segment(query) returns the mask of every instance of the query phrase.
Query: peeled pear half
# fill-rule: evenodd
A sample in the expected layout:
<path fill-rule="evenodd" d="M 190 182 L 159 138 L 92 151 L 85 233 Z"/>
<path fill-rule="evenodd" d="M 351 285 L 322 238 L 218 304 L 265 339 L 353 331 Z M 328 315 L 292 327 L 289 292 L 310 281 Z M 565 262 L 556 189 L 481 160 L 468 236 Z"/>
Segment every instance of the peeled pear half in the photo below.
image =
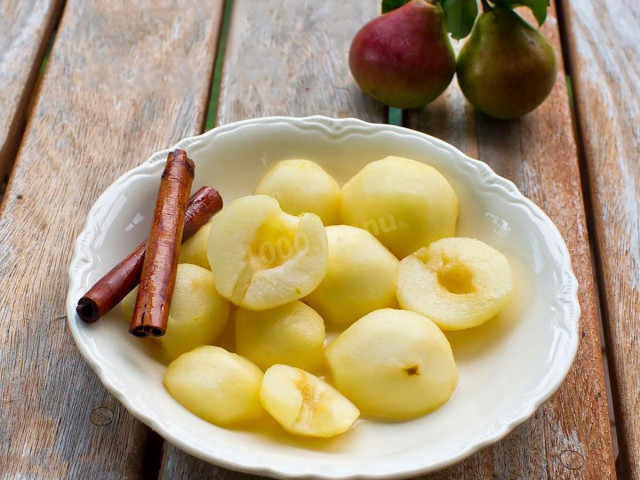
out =
<path fill-rule="evenodd" d="M 206 223 L 190 238 L 181 245 L 179 252 L 179 258 L 178 263 L 185 263 L 197 265 L 210 270 L 207 254 L 208 238 L 211 226 L 210 223 Z"/>
<path fill-rule="evenodd" d="M 383 159 L 369 163 L 344 185 L 342 193 L 341 215 L 344 223 L 368 230 L 388 249 L 400 259 L 438 239 L 455 235 L 458 212 L 458 201 L 456 193 L 445 177 L 434 168 L 421 162 L 405 158 L 389 156 Z"/>
<path fill-rule="evenodd" d="M 327 272 L 319 286 L 304 300 L 321 314 L 327 322 L 335 328 L 344 329 L 364 315 L 377 309 L 396 306 L 396 280 L 399 261 L 369 231 L 346 225 L 335 225 L 326 228 L 329 248 L 329 262 Z"/>
<path fill-rule="evenodd" d="M 322 364 L 324 356 L 323 348 L 325 336 L 325 327 L 322 317 L 313 309 L 299 300 L 273 309 L 258 311 L 253 311 L 240 308 L 234 313 L 236 352 L 251 360 L 262 369 L 266 369 L 275 364 L 285 364 L 301 368 L 308 371 L 317 370 Z"/>
<path fill-rule="evenodd" d="M 253 195 L 240 198 L 232 202 L 212 219 L 207 254 L 211 268 L 216 274 L 216 287 L 219 293 L 236 305 L 251 310 L 263 310 L 276 307 L 300 299 L 316 288 L 326 273 L 328 260 L 327 236 L 322 222 L 317 215 L 309 213 L 294 216 L 283 212 L 275 199 L 266 195 Z"/>
<path fill-rule="evenodd" d="M 433 320 L 443 330 L 458 330 L 478 326 L 495 316 L 509 301 L 514 288 L 511 270 L 508 261 L 504 255 L 490 246 L 478 240 L 469 238 L 446 238 L 433 243 L 427 248 L 421 249 L 401 261 L 398 276 L 397 296 L 401 307 L 422 314 Z"/>
<path fill-rule="evenodd" d="M 297 435 L 315 437 L 332 437 L 343 433 L 348 430 L 359 416 L 359 410 L 339 392 L 319 378 L 303 370 L 285 365 L 273 365 L 265 373 L 260 392 L 260 399 L 265 410 L 275 418 L 286 431 Z"/>

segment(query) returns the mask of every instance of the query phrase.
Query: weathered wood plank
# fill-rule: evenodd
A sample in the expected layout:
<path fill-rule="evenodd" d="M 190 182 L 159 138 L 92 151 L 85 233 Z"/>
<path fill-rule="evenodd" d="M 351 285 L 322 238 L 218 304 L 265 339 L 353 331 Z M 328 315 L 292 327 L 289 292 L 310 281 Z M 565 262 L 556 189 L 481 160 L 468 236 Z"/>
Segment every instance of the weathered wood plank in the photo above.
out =
<path fill-rule="evenodd" d="M 27 118 L 27 108 L 36 83 L 37 77 L 51 32 L 61 13 L 64 0 L 36 0 L 32 1 L 14 0 L 3 0 L 0 6 L 0 79 L 0 110 L 0 179 L 4 177 L 13 162 Z"/>
<path fill-rule="evenodd" d="M 239 473 L 219 467 L 198 459 L 170 444 L 165 442 L 163 450 L 161 469 L 159 475 L 159 480 L 228 480 L 253 479 L 264 478 Z"/>
<path fill-rule="evenodd" d="M 590 207 L 594 222 L 598 253 L 599 280 L 602 291 L 603 314 L 610 368 L 613 374 L 613 396 L 622 470 L 631 479 L 640 479 L 640 183 L 640 164 L 637 159 L 640 148 L 640 109 L 640 10 L 635 0 L 614 1 L 606 7 L 594 0 L 562 0 L 570 69 L 573 82 L 580 138 L 582 142 L 590 196 Z"/>
<path fill-rule="evenodd" d="M 321 114 L 337 117 L 354 117 L 375 122 L 384 122 L 384 108 L 361 93 L 351 78 L 347 62 L 348 51 L 352 38 L 360 27 L 379 12 L 379 1 L 348 2 L 333 0 L 320 2 L 287 0 L 264 0 L 257 2 L 246 0 L 235 0 L 223 70 L 218 118 L 218 123 L 223 124 L 242 119 L 275 115 L 303 116 Z"/>
<path fill-rule="evenodd" d="M 355 117 L 374 122 L 385 122 L 385 109 L 362 94 L 351 80 L 347 62 L 347 53 L 352 38 L 360 27 L 379 12 L 379 0 L 370 0 L 357 2 L 298 0 L 234 0 L 230 31 L 225 56 L 218 113 L 219 124 L 255 117 L 274 115 L 302 116 L 316 114 L 338 117 Z M 164 479 L 198 479 L 213 478 L 246 479 L 257 477 L 227 471 L 208 464 L 169 446 L 164 456 L 160 477 Z"/>
<path fill-rule="evenodd" d="M 572 256 L 574 270 L 580 282 L 580 302 L 582 309 L 580 332 L 581 343 L 575 363 L 567 378 L 557 393 L 539 409 L 535 416 L 491 449 L 492 461 L 486 474 L 498 478 L 533 478 L 544 479 L 611 478 L 615 476 L 598 330 L 598 311 L 585 218 L 576 147 L 572 131 L 571 117 L 563 70 L 561 64 L 556 85 L 546 102 L 534 112 L 519 120 L 509 122 L 493 120 L 481 114 L 475 114 L 456 85 L 451 85 L 444 97 L 423 110 L 408 114 L 408 126 L 438 136 L 486 162 L 500 174 L 514 181 L 525 194 L 545 210 L 562 232 Z M 555 12 L 551 8 L 549 18 L 542 29 L 560 53 L 559 34 Z"/>
<path fill-rule="evenodd" d="M 77 352 L 64 321 L 64 301 L 67 289 L 67 270 L 73 242 L 89 208 L 102 190 L 123 172 L 144 160 L 150 153 L 200 131 L 204 122 L 222 4 L 222 0 L 194 0 L 188 9 L 169 0 L 146 0 L 133 3 L 121 0 L 68 1 L 45 77 L 19 152 L 0 215 L 0 284 L 10 287 L 0 297 L 0 466 L 0 478 L 27 478 L 138 478 L 158 470 L 159 462 L 147 462 L 146 446 L 161 448 L 152 432 L 134 419 L 104 389 Z"/>

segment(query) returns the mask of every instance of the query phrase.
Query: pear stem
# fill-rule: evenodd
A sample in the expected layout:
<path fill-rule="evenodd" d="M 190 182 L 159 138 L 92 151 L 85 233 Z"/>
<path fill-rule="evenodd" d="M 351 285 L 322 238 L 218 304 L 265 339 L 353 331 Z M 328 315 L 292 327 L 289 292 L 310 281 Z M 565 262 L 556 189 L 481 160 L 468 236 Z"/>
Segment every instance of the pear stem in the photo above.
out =
<path fill-rule="evenodd" d="M 492 8 L 489 4 L 487 0 L 481 0 L 482 5 L 484 14 L 485 13 L 488 12 L 492 10 Z"/>

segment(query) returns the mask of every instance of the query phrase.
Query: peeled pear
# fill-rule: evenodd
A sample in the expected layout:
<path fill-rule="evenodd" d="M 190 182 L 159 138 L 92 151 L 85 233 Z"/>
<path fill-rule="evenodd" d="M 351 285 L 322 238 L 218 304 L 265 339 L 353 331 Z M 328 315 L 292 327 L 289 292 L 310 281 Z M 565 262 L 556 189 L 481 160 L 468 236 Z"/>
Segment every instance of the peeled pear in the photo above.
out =
<path fill-rule="evenodd" d="M 210 267 L 207 256 L 208 238 L 211 226 L 211 223 L 206 223 L 190 238 L 182 244 L 179 250 L 179 255 L 178 264 L 185 263 L 197 265 L 210 270 Z"/>
<path fill-rule="evenodd" d="M 457 237 L 441 239 L 407 257 L 401 261 L 398 276 L 397 294 L 400 305 L 404 308 L 424 315 L 431 319 L 443 330 L 457 330 L 474 327 L 482 324 L 498 313 L 509 301 L 514 288 L 511 270 L 507 258 L 494 248 L 477 239 Z"/>
<path fill-rule="evenodd" d="M 236 349 L 237 353 L 251 360 L 264 370 L 275 364 L 284 364 L 301 368 L 310 371 L 316 371 L 321 365 L 324 358 L 323 348 L 325 336 L 325 330 L 323 318 L 313 309 L 299 300 L 273 309 L 258 311 L 253 311 L 240 308 L 234 313 L 235 325 Z"/>
<path fill-rule="evenodd" d="M 202 345 L 214 343 L 220 336 L 228 322 L 230 306 L 229 302 L 217 292 L 213 273 L 209 270 L 196 265 L 184 263 L 178 265 L 177 270 L 175 287 L 172 297 L 166 334 L 160 337 L 152 337 L 148 339 L 159 347 L 162 359 L 168 363 L 175 359 L 182 354 Z M 136 287 L 123 301 L 122 306 L 123 312 L 129 320 L 132 315 L 138 290 Z"/>
<path fill-rule="evenodd" d="M 444 24 L 444 13 L 438 0 L 414 0 L 405 5 L 370 21 L 358 32 L 353 40 L 349 55 L 349 64 L 353 77 L 362 90 L 370 96 L 383 103 L 398 108 L 416 108 L 424 106 L 440 95 L 447 87 L 451 81 L 455 72 L 455 57 Z"/>
<path fill-rule="evenodd" d="M 319 378 L 301 369 L 283 365 L 274 365 L 265 372 L 260 392 L 260 399 L 265 410 L 286 430 L 291 433 L 302 436 L 327 438 L 341 434 L 348 430 L 359 416 L 359 410 L 339 392 Z"/>
<path fill-rule="evenodd" d="M 541 104 L 551 91 L 556 79 L 557 68 L 554 49 L 544 36 L 509 8 L 505 6 L 496 6 L 479 17 L 468 40 L 459 53 L 456 71 L 460 87 L 465 96 L 476 109 L 490 116 L 500 119 L 512 119 L 522 116 L 531 111 Z"/>
<path fill-rule="evenodd" d="M 343 186 L 341 214 L 344 223 L 368 230 L 398 258 L 402 258 L 438 239 L 455 235 L 458 211 L 457 195 L 445 177 L 434 168 L 421 162 L 400 157 L 389 156 L 383 159 L 369 163 Z"/>
<path fill-rule="evenodd" d="M 367 313 L 382 308 L 396 306 L 396 281 L 399 262 L 395 256 L 388 250 L 367 230 L 346 225 L 334 225 L 326 228 L 329 248 L 329 262 L 327 272 L 319 286 L 303 300 L 312 307 L 333 327 L 342 330 Z"/>
<path fill-rule="evenodd" d="M 173 398 L 194 414 L 210 422 L 220 426 L 228 426 L 260 417 L 264 413 L 258 398 L 263 376 L 262 371 L 247 359 L 216 346 L 202 346 L 180 356 L 169 365 L 164 377 L 164 385 Z"/>
<path fill-rule="evenodd" d="M 309 160 L 299 159 L 292 159 L 279 162 L 262 177 L 254 193 L 270 195 L 278 201 L 283 211 L 292 215 L 299 215 L 306 212 L 313 213 L 319 216 L 325 225 L 338 224 L 339 218 L 341 188 L 335 179 L 316 163 Z"/>
<path fill-rule="evenodd" d="M 432 321 L 417 313 L 394 309 L 382 309 L 368 314 L 353 324 L 332 342 L 326 349 L 326 356 L 335 386 L 360 409 L 363 414 L 383 419 L 398 420 L 410 419 L 426 414 L 447 401 L 457 385 L 457 371 L 450 345 L 444 334 Z"/>

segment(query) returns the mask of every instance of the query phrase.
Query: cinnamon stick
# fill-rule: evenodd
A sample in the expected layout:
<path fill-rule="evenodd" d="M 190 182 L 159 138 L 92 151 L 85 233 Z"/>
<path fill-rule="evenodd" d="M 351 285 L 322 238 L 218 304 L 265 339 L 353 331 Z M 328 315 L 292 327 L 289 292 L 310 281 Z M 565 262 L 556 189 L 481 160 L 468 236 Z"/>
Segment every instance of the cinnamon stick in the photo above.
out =
<path fill-rule="evenodd" d="M 145 239 L 139 246 L 91 287 L 79 301 L 76 310 L 79 317 L 87 323 L 93 323 L 106 314 L 125 298 L 139 283 L 147 244 Z M 190 199 L 185 216 L 185 222 L 182 238 L 183 242 L 192 236 L 216 213 L 222 208 L 223 204 L 222 198 L 216 190 L 209 187 L 202 187 Z"/>
<path fill-rule="evenodd" d="M 194 175 L 194 164 L 182 149 L 169 153 L 165 169 L 162 175 L 141 274 L 138 293 L 129 330 L 133 335 L 143 337 L 149 335 L 160 337 L 165 334 L 176 277 L 179 248 L 184 226 L 184 217 L 188 202 L 188 197 Z"/>

